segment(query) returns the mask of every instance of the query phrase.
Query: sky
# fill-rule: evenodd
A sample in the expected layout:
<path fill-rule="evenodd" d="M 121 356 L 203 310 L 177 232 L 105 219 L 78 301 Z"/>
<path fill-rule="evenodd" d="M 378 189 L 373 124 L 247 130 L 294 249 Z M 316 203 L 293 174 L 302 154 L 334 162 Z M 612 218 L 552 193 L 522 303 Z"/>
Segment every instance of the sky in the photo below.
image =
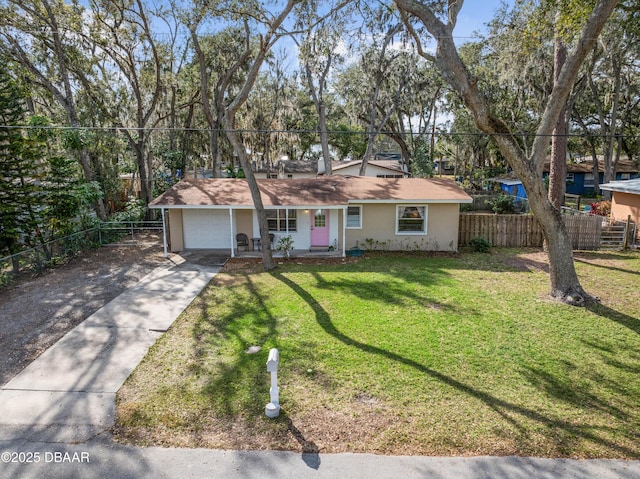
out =
<path fill-rule="evenodd" d="M 485 29 L 485 24 L 489 22 L 500 7 L 504 3 L 508 5 L 513 5 L 514 0 L 466 0 L 458 16 L 458 20 L 454 32 L 454 36 L 458 37 L 463 36 L 471 36 L 474 31 L 481 31 Z"/>

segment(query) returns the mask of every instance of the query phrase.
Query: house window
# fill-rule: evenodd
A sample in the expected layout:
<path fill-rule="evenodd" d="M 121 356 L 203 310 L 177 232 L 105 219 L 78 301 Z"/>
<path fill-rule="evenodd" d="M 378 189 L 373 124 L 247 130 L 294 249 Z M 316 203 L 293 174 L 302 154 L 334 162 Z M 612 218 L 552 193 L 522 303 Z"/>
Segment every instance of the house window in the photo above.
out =
<path fill-rule="evenodd" d="M 397 206 L 396 234 L 426 234 L 426 206 L 418 206 L 408 205 L 406 206 Z"/>
<path fill-rule="evenodd" d="M 349 206 L 347 209 L 347 219 L 346 228 L 352 228 L 356 229 L 362 228 L 362 206 Z"/>
<path fill-rule="evenodd" d="M 620 176 L 620 180 L 627 180 L 631 179 L 631 177 L 630 173 L 621 173 Z"/>
<path fill-rule="evenodd" d="M 585 173 L 584 180 L 584 187 L 594 187 L 595 185 L 595 178 L 593 173 Z"/>
<path fill-rule="evenodd" d="M 282 209 L 272 210 L 266 210 L 267 220 L 269 231 L 278 232 L 297 232 L 297 210 L 293 209 Z"/>
<path fill-rule="evenodd" d="M 566 178 L 566 182 L 574 182 L 574 173 L 567 173 Z"/>

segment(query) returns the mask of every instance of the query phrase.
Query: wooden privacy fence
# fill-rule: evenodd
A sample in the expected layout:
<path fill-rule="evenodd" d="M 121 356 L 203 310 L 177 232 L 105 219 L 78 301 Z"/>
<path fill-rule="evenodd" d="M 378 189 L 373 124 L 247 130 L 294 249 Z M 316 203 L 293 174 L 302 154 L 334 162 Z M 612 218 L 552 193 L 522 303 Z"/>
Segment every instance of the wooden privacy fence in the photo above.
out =
<path fill-rule="evenodd" d="M 479 237 L 489 241 L 494 247 L 541 247 L 543 243 L 543 235 L 541 226 L 535 217 L 531 215 L 507 215 L 460 213 L 459 226 L 459 246 L 467 245 L 472 238 Z M 572 241 L 573 248 L 577 250 L 594 250 L 599 248 L 602 218 L 594 215 L 577 215 L 575 216 L 563 216 Z"/>
<path fill-rule="evenodd" d="M 596 215 L 581 215 L 563 215 L 564 220 L 572 242 L 572 246 L 574 250 L 596 250 L 600 249 L 603 217 Z"/>

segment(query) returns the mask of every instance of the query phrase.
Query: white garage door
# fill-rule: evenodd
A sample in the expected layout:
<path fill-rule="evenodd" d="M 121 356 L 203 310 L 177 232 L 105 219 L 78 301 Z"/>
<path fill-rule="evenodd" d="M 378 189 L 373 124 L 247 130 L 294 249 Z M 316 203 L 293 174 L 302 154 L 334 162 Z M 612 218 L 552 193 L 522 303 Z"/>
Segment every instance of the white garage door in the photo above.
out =
<path fill-rule="evenodd" d="M 183 210 L 184 247 L 187 249 L 208 249 L 231 248 L 229 216 L 228 210 L 203 210 Z"/>

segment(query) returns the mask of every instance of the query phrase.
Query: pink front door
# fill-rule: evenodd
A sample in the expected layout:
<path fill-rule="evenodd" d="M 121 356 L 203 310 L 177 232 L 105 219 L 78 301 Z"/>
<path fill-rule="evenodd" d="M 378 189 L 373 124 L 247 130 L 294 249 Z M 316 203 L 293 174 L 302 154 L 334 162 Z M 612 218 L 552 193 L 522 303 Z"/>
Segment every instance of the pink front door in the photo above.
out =
<path fill-rule="evenodd" d="M 329 211 L 322 209 L 315 210 L 312 210 L 311 227 L 311 246 L 325 247 L 329 245 Z"/>

